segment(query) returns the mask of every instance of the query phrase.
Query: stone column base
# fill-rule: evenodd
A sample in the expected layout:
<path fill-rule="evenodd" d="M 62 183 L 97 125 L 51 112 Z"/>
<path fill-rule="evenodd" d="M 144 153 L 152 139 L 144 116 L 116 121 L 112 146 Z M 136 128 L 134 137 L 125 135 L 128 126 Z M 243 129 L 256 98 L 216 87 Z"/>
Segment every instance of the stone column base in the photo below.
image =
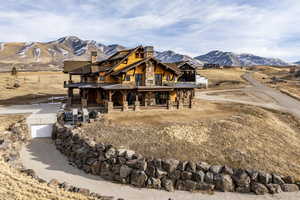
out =
<path fill-rule="evenodd" d="M 177 108 L 179 109 L 183 109 L 183 102 L 181 100 L 177 102 Z"/>
<path fill-rule="evenodd" d="M 173 110 L 174 108 L 174 102 L 170 100 L 167 101 L 167 106 L 168 110 Z"/>
<path fill-rule="evenodd" d="M 81 102 L 82 107 L 87 107 L 87 99 L 83 99 L 82 97 Z"/>
<path fill-rule="evenodd" d="M 139 101 L 135 101 L 134 105 L 134 109 L 135 111 L 139 111 L 140 109 L 140 102 Z"/>
<path fill-rule="evenodd" d="M 123 106 L 122 110 L 124 111 L 128 111 L 128 102 L 126 100 L 124 103 L 123 101 Z"/>
<path fill-rule="evenodd" d="M 111 101 L 107 101 L 106 103 L 106 107 L 107 113 L 114 111 L 113 110 L 113 102 Z"/>

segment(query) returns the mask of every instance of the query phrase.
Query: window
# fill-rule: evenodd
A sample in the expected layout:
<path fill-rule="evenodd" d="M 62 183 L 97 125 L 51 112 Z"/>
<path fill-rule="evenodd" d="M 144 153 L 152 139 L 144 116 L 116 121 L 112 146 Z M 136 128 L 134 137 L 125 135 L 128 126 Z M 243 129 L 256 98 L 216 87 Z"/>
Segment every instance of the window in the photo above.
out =
<path fill-rule="evenodd" d="M 170 75 L 166 75 L 166 80 L 169 81 L 170 81 Z"/>
<path fill-rule="evenodd" d="M 161 86 L 162 84 L 162 74 L 155 74 L 155 85 Z"/>
<path fill-rule="evenodd" d="M 126 81 L 130 81 L 130 75 L 126 75 L 125 79 Z"/>
<path fill-rule="evenodd" d="M 128 63 L 128 59 L 125 59 L 123 62 L 123 64 L 127 64 Z"/>
<path fill-rule="evenodd" d="M 135 57 L 138 58 L 139 58 L 139 53 L 135 53 Z"/>
<path fill-rule="evenodd" d="M 142 86 L 143 84 L 143 74 L 136 74 L 135 77 L 136 86 Z"/>
<path fill-rule="evenodd" d="M 99 76 L 99 81 L 104 81 L 105 79 L 106 78 L 102 75 Z"/>

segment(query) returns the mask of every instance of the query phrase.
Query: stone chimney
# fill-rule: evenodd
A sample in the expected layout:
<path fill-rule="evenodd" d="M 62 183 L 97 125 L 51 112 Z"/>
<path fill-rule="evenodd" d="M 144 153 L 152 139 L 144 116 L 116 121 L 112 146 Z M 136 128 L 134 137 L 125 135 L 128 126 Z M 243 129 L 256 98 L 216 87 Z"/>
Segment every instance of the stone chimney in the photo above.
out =
<path fill-rule="evenodd" d="M 152 57 L 154 56 L 154 47 L 152 46 L 145 46 L 144 48 L 145 58 Z"/>
<path fill-rule="evenodd" d="M 92 51 L 91 54 L 91 62 L 93 63 L 97 62 L 97 51 Z"/>

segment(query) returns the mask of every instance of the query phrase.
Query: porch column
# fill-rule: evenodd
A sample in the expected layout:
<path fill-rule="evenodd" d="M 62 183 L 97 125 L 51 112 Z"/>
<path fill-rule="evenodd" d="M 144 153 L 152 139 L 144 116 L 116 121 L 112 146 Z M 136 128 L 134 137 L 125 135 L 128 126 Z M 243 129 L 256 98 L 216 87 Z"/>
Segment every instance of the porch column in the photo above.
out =
<path fill-rule="evenodd" d="M 183 103 L 182 100 L 183 102 L 183 97 L 182 92 L 183 91 L 179 90 L 177 92 L 177 107 L 178 109 L 182 109 L 183 107 Z"/>
<path fill-rule="evenodd" d="M 173 103 L 170 97 L 171 97 L 171 93 L 170 95 L 171 92 L 168 92 L 168 96 L 167 105 L 167 109 L 169 110 L 173 110 L 174 106 L 173 108 Z"/>
<path fill-rule="evenodd" d="M 194 107 L 194 106 L 196 103 L 194 98 L 194 94 L 195 90 L 193 88 L 190 92 L 190 94 L 189 98 L 190 102 L 189 106 L 190 108 Z"/>
<path fill-rule="evenodd" d="M 122 92 L 122 97 L 123 105 L 123 109 L 122 110 L 124 111 L 128 111 L 128 106 L 127 95 L 127 91 L 123 91 L 125 92 Z"/>
<path fill-rule="evenodd" d="M 108 100 L 106 102 L 107 105 L 106 106 L 107 113 L 114 111 L 113 110 L 112 94 L 112 91 L 108 91 Z"/>
<path fill-rule="evenodd" d="M 140 109 L 140 103 L 138 97 L 138 92 L 136 92 L 135 96 L 134 109 L 135 111 L 139 111 Z"/>
<path fill-rule="evenodd" d="M 87 89 L 84 89 L 82 92 L 81 102 L 82 106 L 83 107 L 87 107 L 87 99 L 88 93 Z"/>
<path fill-rule="evenodd" d="M 68 88 L 68 106 L 71 106 L 72 105 L 73 93 L 73 88 Z"/>

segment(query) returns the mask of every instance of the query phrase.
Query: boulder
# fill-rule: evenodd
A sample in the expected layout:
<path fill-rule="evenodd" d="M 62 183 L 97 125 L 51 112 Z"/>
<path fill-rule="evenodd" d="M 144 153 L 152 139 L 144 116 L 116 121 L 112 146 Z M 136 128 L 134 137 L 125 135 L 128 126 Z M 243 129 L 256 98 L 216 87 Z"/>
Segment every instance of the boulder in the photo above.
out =
<path fill-rule="evenodd" d="M 285 192 L 298 192 L 299 190 L 298 186 L 295 184 L 282 184 L 281 187 L 282 191 Z"/>
<path fill-rule="evenodd" d="M 204 179 L 205 182 L 208 183 L 213 184 L 214 182 L 214 174 L 211 172 L 206 172 Z"/>
<path fill-rule="evenodd" d="M 282 191 L 281 186 L 278 184 L 268 184 L 266 185 L 269 190 L 270 195 L 271 194 L 275 194 L 283 192 Z"/>
<path fill-rule="evenodd" d="M 197 183 L 191 180 L 187 180 L 185 181 L 184 182 L 184 186 L 185 190 L 190 191 L 191 191 L 191 192 L 196 190 L 197 186 Z"/>
<path fill-rule="evenodd" d="M 193 180 L 197 182 L 204 182 L 205 173 L 204 172 L 199 170 L 200 171 L 196 171 L 193 175 Z"/>
<path fill-rule="evenodd" d="M 56 179 L 52 179 L 48 182 L 48 186 L 53 187 L 59 187 L 60 184 L 58 180 Z"/>
<path fill-rule="evenodd" d="M 181 179 L 184 180 L 191 180 L 193 174 L 190 172 L 184 171 L 182 172 L 181 173 Z"/>
<path fill-rule="evenodd" d="M 286 176 L 282 178 L 285 183 L 290 184 L 294 184 L 295 183 L 295 179 L 291 176 Z"/>
<path fill-rule="evenodd" d="M 201 183 L 197 183 L 196 189 L 198 190 L 205 191 L 213 191 L 215 187 L 213 184 Z"/>
<path fill-rule="evenodd" d="M 82 188 L 78 188 L 78 191 L 77 192 L 83 195 L 88 196 L 90 195 L 90 191 L 88 189 Z"/>
<path fill-rule="evenodd" d="M 188 163 L 188 161 L 182 161 L 178 164 L 177 169 L 181 171 L 185 171 L 186 167 L 186 166 Z"/>
<path fill-rule="evenodd" d="M 165 171 L 158 169 L 156 169 L 156 177 L 160 179 L 166 176 L 167 176 L 168 173 Z"/>
<path fill-rule="evenodd" d="M 268 188 L 264 185 L 260 183 L 255 182 L 251 184 L 251 191 L 258 195 L 264 195 L 268 193 Z"/>
<path fill-rule="evenodd" d="M 222 174 L 215 174 L 214 176 L 214 180 L 215 188 L 220 191 L 225 192 L 234 192 L 234 184 L 232 178 L 231 179 L 230 175 Z"/>
<path fill-rule="evenodd" d="M 182 172 L 180 170 L 176 170 L 174 171 L 169 174 L 169 176 L 173 181 L 177 180 L 181 178 L 181 174 Z"/>
<path fill-rule="evenodd" d="M 156 170 L 155 166 L 151 165 L 148 164 L 147 168 L 145 172 L 146 172 L 147 176 L 152 177 L 156 177 Z"/>
<path fill-rule="evenodd" d="M 232 176 L 233 179 L 238 188 L 237 190 L 242 193 L 246 193 L 250 192 L 250 182 L 251 182 L 250 178 L 246 172 L 246 171 L 239 169 L 241 170 L 236 170 Z"/>
<path fill-rule="evenodd" d="M 146 179 L 147 181 L 147 176 L 144 171 L 134 170 L 133 170 L 130 176 L 131 184 L 137 187 L 144 187 L 145 185 Z"/>
<path fill-rule="evenodd" d="M 259 172 L 259 174 L 258 179 L 259 183 L 265 184 L 265 185 L 270 183 L 272 179 L 272 176 L 269 174 L 265 172 Z"/>
<path fill-rule="evenodd" d="M 197 170 L 201 170 L 205 172 L 207 172 L 209 170 L 210 166 L 210 165 L 205 162 L 200 162 L 196 164 L 196 166 Z"/>
<path fill-rule="evenodd" d="M 274 174 L 272 174 L 272 180 L 274 181 L 271 181 L 275 184 L 283 184 L 286 183 L 282 180 L 281 176 Z"/>
<path fill-rule="evenodd" d="M 101 165 L 99 161 L 96 161 L 90 166 L 91 172 L 93 175 L 97 175 L 100 174 L 100 169 Z"/>
<path fill-rule="evenodd" d="M 125 178 L 129 177 L 130 174 L 132 170 L 133 169 L 125 165 L 122 165 L 120 168 L 120 172 L 119 173 L 121 178 Z"/>
<path fill-rule="evenodd" d="M 225 166 L 222 167 L 221 173 L 231 175 L 233 175 L 233 169 L 225 165 Z"/>
<path fill-rule="evenodd" d="M 112 147 L 110 148 L 106 151 L 104 155 L 105 155 L 105 158 L 109 159 L 115 156 L 116 154 L 116 149 Z"/>
<path fill-rule="evenodd" d="M 169 159 L 162 161 L 162 165 L 163 169 L 169 173 L 170 173 L 176 170 L 179 163 L 179 161 L 174 159 Z"/>
<path fill-rule="evenodd" d="M 258 171 L 247 169 L 249 170 L 246 170 L 251 180 L 251 181 L 256 182 L 258 181 L 259 173 L 260 172 L 256 172 Z"/>
<path fill-rule="evenodd" d="M 161 180 L 156 178 L 150 177 L 147 182 L 147 187 L 157 189 L 161 189 Z"/>
<path fill-rule="evenodd" d="M 186 164 L 186 171 L 192 172 L 192 173 L 196 172 L 196 163 L 189 161 L 191 162 L 188 162 L 187 166 Z"/>
<path fill-rule="evenodd" d="M 172 180 L 164 178 L 162 180 L 162 185 L 166 190 L 170 192 L 174 192 L 174 186 Z"/>
<path fill-rule="evenodd" d="M 214 165 L 210 167 L 209 170 L 211 172 L 214 174 L 219 174 L 221 171 L 222 170 L 222 166 L 218 165 Z"/>

